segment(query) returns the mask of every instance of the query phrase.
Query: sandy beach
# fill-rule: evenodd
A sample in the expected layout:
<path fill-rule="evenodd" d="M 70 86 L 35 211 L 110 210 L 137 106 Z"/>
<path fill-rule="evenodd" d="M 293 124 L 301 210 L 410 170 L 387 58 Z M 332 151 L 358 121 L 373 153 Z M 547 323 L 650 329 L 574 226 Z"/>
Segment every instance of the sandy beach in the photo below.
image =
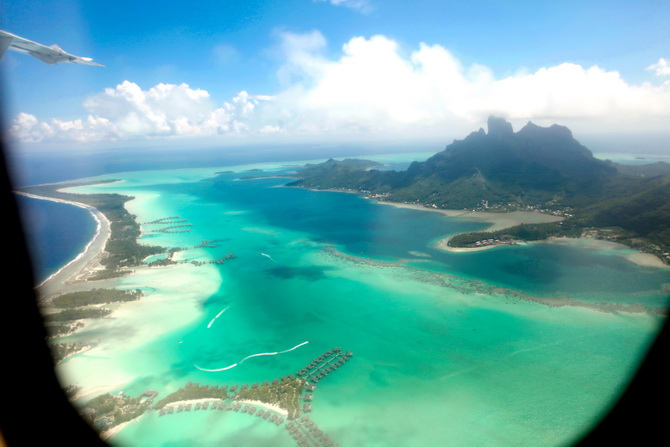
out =
<path fill-rule="evenodd" d="M 560 238 L 551 238 L 544 241 L 531 243 L 542 243 L 558 245 L 578 245 L 584 248 L 605 251 L 621 251 L 621 253 L 614 253 L 633 263 L 645 267 L 650 267 L 670 269 L 670 265 L 665 264 L 663 261 L 653 254 L 636 251 L 624 245 L 615 242 L 607 241 L 591 238 L 585 238 L 579 239 L 562 237 Z"/>
<path fill-rule="evenodd" d="M 430 208 L 420 205 L 379 201 L 378 204 L 394 206 L 398 208 L 402 208 L 434 212 L 450 217 L 460 218 L 478 222 L 482 222 L 491 224 L 485 231 L 496 231 L 522 224 L 530 224 L 556 222 L 563 220 L 563 217 L 546 214 L 538 212 L 518 211 L 506 213 L 498 213 L 477 211 L 461 210 L 450 210 Z M 447 237 L 438 241 L 434 246 L 439 249 L 451 252 L 471 252 L 489 249 L 498 245 L 491 245 L 480 247 L 467 248 L 461 247 L 452 247 L 447 244 L 451 237 Z"/>
<path fill-rule="evenodd" d="M 421 205 L 387 202 L 378 202 L 376 203 L 402 208 L 436 212 L 446 216 L 466 219 L 490 224 L 486 231 L 496 231 L 522 224 L 531 224 L 562 221 L 563 217 L 534 212 L 517 211 L 506 213 L 498 213 L 462 210 L 448 210 L 428 208 Z M 641 266 L 670 269 L 670 265 L 666 264 L 655 255 L 632 250 L 628 251 L 628 247 L 618 243 L 590 238 L 580 239 L 562 237 L 560 238 L 551 238 L 541 241 L 533 241 L 527 243 L 575 244 L 594 249 L 603 250 L 622 250 L 621 256 L 633 263 Z M 450 252 L 475 252 L 494 248 L 500 245 L 490 245 L 479 247 L 452 247 L 447 244 L 451 237 L 440 239 L 433 247 Z"/>
<path fill-rule="evenodd" d="M 40 300 L 46 299 L 50 296 L 68 291 L 74 291 L 80 288 L 85 289 L 90 288 L 81 280 L 88 274 L 93 271 L 102 269 L 100 262 L 106 243 L 110 236 L 111 232 L 109 220 L 99 211 L 95 208 L 81 203 L 17 192 L 17 193 L 31 198 L 69 204 L 83 208 L 90 212 L 97 223 L 96 234 L 82 252 L 73 260 L 36 287 Z M 76 282 L 80 283 L 78 288 Z M 111 282 L 116 280 L 107 280 Z"/>
<path fill-rule="evenodd" d="M 250 400 L 238 399 L 237 402 L 255 405 L 264 407 L 280 414 L 285 417 L 288 417 L 288 411 L 278 406 L 256 400 Z"/>

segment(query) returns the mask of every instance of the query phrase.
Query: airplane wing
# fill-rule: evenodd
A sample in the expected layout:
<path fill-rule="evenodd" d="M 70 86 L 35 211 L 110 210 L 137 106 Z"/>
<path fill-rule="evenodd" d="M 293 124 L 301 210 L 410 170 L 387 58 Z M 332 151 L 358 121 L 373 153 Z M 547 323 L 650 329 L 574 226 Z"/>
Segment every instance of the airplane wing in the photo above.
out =
<path fill-rule="evenodd" d="M 54 65 L 59 63 L 66 62 L 104 67 L 104 65 L 94 62 L 91 58 L 75 56 L 64 51 L 57 45 L 47 46 L 37 43 L 2 30 L 0 30 L 0 58 L 8 48 L 21 52 L 29 54 L 37 58 L 46 63 Z"/>

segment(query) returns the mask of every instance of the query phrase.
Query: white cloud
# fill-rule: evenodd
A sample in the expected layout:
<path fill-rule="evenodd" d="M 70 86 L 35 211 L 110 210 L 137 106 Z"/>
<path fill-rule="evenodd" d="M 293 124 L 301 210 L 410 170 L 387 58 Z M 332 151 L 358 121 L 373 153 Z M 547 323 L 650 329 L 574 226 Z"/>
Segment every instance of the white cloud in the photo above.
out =
<path fill-rule="evenodd" d="M 670 62 L 666 59 L 660 58 L 657 63 L 649 66 L 645 69 L 649 70 L 654 71 L 657 76 L 670 76 Z"/>
<path fill-rule="evenodd" d="M 622 122 L 627 126 L 647 126 L 650 121 L 663 130 L 670 128 L 670 81 L 658 86 L 650 84 L 630 85 L 617 72 L 596 66 L 585 68 L 577 64 L 565 63 L 528 72 L 522 71 L 498 80 L 490 69 L 482 65 L 465 66 L 447 49 L 439 45 L 422 45 L 408 56 L 403 55 L 396 42 L 384 36 L 374 36 L 370 38 L 355 37 L 343 46 L 341 56 L 335 60 L 327 60 L 320 56 L 322 48 L 310 53 L 301 48 L 300 58 L 294 58 L 290 43 L 298 39 L 286 40 L 288 62 L 293 72 L 303 71 L 304 77 L 278 96 L 278 101 L 291 109 L 296 130 L 327 132 L 398 132 L 402 130 L 420 132 L 460 123 L 460 128 L 470 128 L 483 122 L 489 114 L 495 113 L 519 121 L 532 120 L 586 126 L 598 123 L 601 127 Z"/>
<path fill-rule="evenodd" d="M 114 88 L 106 88 L 103 93 L 85 99 L 84 106 L 89 113 L 86 118 L 64 121 L 56 118 L 46 121 L 39 121 L 34 115 L 22 113 L 13 121 L 10 132 L 14 137 L 26 142 L 38 142 L 46 140 L 95 141 L 155 137 L 187 137 L 210 136 L 221 134 L 241 134 L 248 130 L 248 125 L 244 121 L 252 118 L 256 104 L 273 99 L 268 96 L 254 97 L 243 91 L 230 101 L 217 108 L 207 92 L 199 89 L 192 89 L 187 85 L 159 84 L 147 90 L 143 90 L 136 83 L 125 81 Z"/>
<path fill-rule="evenodd" d="M 335 6 L 341 6 L 345 7 L 365 13 L 369 12 L 372 9 L 369 0 L 313 0 L 316 2 L 326 2 L 331 4 Z"/>
<path fill-rule="evenodd" d="M 400 135 L 404 136 L 461 135 L 480 126 L 490 114 L 502 115 L 519 125 L 530 119 L 541 125 L 560 123 L 579 131 L 606 132 L 614 130 L 665 131 L 670 128 L 670 80 L 657 85 L 649 83 L 634 85 L 625 81 L 617 71 L 566 63 L 498 78 L 490 68 L 477 64 L 466 66 L 444 46 L 422 44 L 407 55 L 396 42 L 384 36 L 356 37 L 349 40 L 336 58 L 326 56 L 326 40 L 318 31 L 303 34 L 281 33 L 281 49 L 285 64 L 276 72 L 282 89 L 275 96 L 253 95 L 244 91 L 218 107 L 207 91 L 192 88 L 187 85 L 159 84 L 146 90 L 128 80 L 89 98 L 83 103 L 88 112 L 86 117 L 69 121 L 50 119 L 41 121 L 31 114 L 20 113 L 12 123 L 11 134 L 22 141 L 35 142 L 50 140 L 93 141 L 144 138 L 207 137 L 238 135 L 257 137 L 276 135 L 285 138 L 328 136 L 358 137 Z M 668 62 L 661 59 L 651 69 L 663 74 Z"/>

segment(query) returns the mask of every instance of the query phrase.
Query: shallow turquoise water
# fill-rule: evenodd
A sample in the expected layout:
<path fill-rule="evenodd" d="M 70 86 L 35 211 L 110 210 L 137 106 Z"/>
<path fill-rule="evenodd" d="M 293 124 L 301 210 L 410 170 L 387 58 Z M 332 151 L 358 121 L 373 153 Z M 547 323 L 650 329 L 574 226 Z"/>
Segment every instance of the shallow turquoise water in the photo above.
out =
<path fill-rule="evenodd" d="M 511 446 L 567 444 L 588 428 L 619 393 L 663 320 L 651 311 L 667 305 L 668 270 L 636 266 L 612 252 L 588 250 L 579 246 L 529 245 L 471 253 L 442 253 L 430 247 L 436 238 L 485 226 L 429 213 L 378 205 L 354 195 L 281 188 L 287 179 L 236 180 L 257 173 L 195 174 L 189 170 L 113 175 L 128 181 L 100 187 L 105 190 L 156 196 L 153 207 L 138 215 L 142 222 L 175 215 L 189 222 L 189 233 L 155 233 L 156 225 L 145 225 L 143 241 L 187 248 L 215 238 L 217 247 L 184 250 L 184 259 L 206 261 L 233 253 L 238 257 L 215 267 L 220 279 L 219 290 L 199 303 L 201 316 L 195 321 L 107 360 L 134 369 L 142 358 L 142 375 L 119 389 L 134 396 L 149 388 L 166 393 L 190 381 L 219 385 L 264 381 L 292 373 L 335 345 L 354 352 L 352 360 L 318 385 L 311 416 L 340 446 L 414 446 L 418 445 Z M 225 412 L 203 412 L 162 417 L 147 415 L 111 439 L 115 444 L 134 446 L 186 446 L 211 445 L 295 446 L 285 430 L 249 416 Z M 596 309 L 600 303 L 642 304 L 650 313 L 608 313 Z M 552 307 L 523 298 L 568 299 L 572 306 Z M 287 350 L 309 342 L 285 354 L 245 357 Z"/>

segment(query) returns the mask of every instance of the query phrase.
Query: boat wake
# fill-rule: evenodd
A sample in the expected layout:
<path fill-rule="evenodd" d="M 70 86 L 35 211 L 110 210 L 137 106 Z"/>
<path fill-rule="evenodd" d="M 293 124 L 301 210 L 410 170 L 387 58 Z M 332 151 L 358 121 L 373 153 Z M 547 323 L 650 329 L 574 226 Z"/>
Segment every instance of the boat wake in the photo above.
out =
<path fill-rule="evenodd" d="M 207 326 L 208 329 L 211 328 L 211 327 L 216 320 L 227 310 L 231 307 L 229 306 L 228 306 L 222 310 L 213 318 L 212 319 Z"/>
<path fill-rule="evenodd" d="M 271 261 L 276 263 L 276 262 L 270 255 L 263 253 L 261 253 L 261 255 L 266 257 L 271 260 Z"/>
<path fill-rule="evenodd" d="M 211 369 L 203 368 L 194 363 L 194 367 L 201 371 L 208 372 L 218 372 L 227 370 L 235 367 L 241 364 L 248 359 L 255 357 L 262 356 L 276 355 L 290 352 L 310 342 L 308 340 L 289 349 L 283 351 L 263 353 L 253 354 L 243 358 L 243 359 L 238 362 L 223 368 L 215 369 Z"/>

